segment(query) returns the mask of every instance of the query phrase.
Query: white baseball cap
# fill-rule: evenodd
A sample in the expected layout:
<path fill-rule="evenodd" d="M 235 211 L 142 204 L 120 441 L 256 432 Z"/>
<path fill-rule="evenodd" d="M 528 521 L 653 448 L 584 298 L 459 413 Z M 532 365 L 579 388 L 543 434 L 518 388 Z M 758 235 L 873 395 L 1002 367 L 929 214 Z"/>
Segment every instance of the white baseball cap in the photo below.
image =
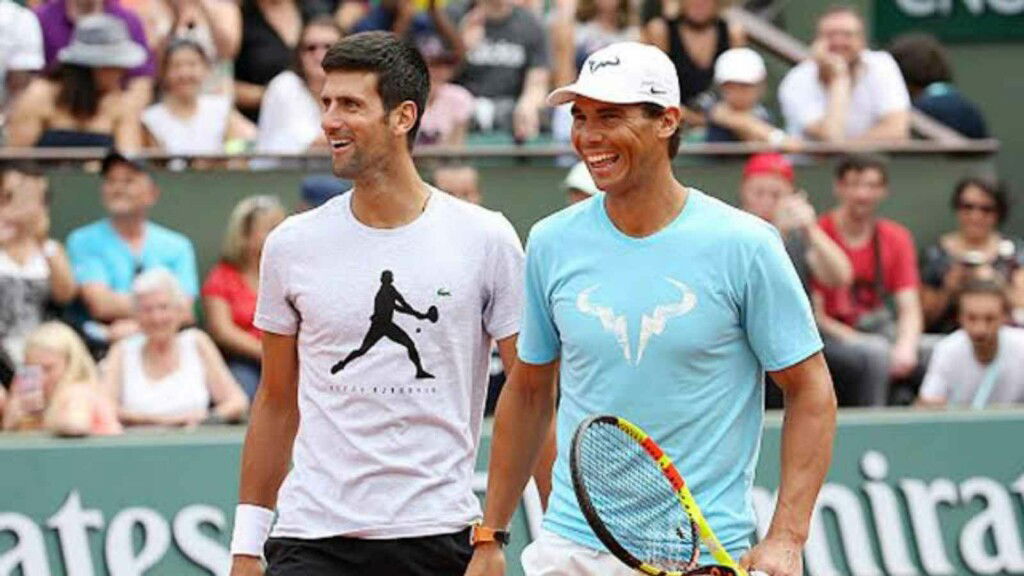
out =
<path fill-rule="evenodd" d="M 628 104 L 651 103 L 665 108 L 680 107 L 680 98 L 677 72 L 673 63 L 663 51 L 652 45 L 633 42 L 619 42 L 592 53 L 586 60 L 575 83 L 553 90 L 547 97 L 548 105 L 555 106 L 571 102 L 578 96 L 615 104 Z"/>
<path fill-rule="evenodd" d="M 563 181 L 562 186 L 566 190 L 577 190 L 591 196 L 593 196 L 602 192 L 595 183 L 585 163 L 580 161 L 572 167 Z"/>
<path fill-rule="evenodd" d="M 764 61 L 758 53 L 749 48 L 733 48 L 724 52 L 717 58 L 714 68 L 714 83 L 721 84 L 727 82 L 732 82 L 746 84 L 758 84 L 766 79 L 767 73 Z"/>

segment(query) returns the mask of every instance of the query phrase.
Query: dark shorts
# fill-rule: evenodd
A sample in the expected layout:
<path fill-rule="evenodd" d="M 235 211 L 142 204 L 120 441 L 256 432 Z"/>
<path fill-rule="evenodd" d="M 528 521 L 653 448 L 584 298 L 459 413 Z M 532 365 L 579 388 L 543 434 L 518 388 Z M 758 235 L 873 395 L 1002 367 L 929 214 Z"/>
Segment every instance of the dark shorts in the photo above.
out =
<path fill-rule="evenodd" d="M 270 538 L 265 545 L 265 554 L 268 564 L 265 576 L 364 576 L 372 574 L 411 576 L 463 576 L 472 554 L 468 528 L 455 534 L 388 540 L 373 540 L 339 537 L 311 540 L 288 538 Z"/>

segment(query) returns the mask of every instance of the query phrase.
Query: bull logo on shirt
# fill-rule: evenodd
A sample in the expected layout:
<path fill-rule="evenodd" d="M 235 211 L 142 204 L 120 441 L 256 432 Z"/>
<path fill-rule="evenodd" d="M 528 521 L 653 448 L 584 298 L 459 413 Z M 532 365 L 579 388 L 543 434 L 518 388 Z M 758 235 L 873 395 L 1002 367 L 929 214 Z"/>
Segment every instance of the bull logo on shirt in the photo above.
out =
<path fill-rule="evenodd" d="M 628 364 L 638 366 L 642 360 L 644 353 L 652 338 L 663 333 L 670 319 L 688 314 L 696 305 L 697 297 L 687 285 L 677 280 L 665 277 L 665 280 L 677 289 L 682 297 L 677 301 L 658 305 L 648 314 L 643 314 L 641 318 L 639 341 L 634 363 L 628 328 L 628 322 L 625 315 L 616 313 L 611 307 L 596 304 L 591 301 L 591 296 L 600 286 L 599 284 L 584 289 L 577 296 L 576 307 L 582 314 L 599 319 L 603 330 L 612 334 L 622 351 L 624 358 Z"/>

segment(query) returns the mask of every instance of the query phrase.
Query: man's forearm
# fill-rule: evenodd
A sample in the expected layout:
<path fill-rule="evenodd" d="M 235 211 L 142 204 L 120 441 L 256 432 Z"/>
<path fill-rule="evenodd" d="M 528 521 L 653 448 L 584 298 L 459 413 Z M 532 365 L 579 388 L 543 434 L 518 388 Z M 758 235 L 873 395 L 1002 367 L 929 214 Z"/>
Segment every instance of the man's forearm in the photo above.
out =
<path fill-rule="evenodd" d="M 516 373 L 523 369 L 521 364 L 517 364 L 499 400 L 496 412 L 489 473 L 485 513 L 483 522 L 487 527 L 500 528 L 507 526 L 540 455 L 541 449 L 548 436 L 555 408 L 553 387 L 537 387 L 522 385 Z"/>
<path fill-rule="evenodd" d="M 852 88 L 851 80 L 846 75 L 833 78 L 827 89 L 827 102 L 825 116 L 815 124 L 806 128 L 807 136 L 827 142 L 842 142 L 845 138 L 845 131 L 846 119 L 848 112 L 850 95 Z"/>
<path fill-rule="evenodd" d="M 850 285 L 853 279 L 853 270 L 849 259 L 839 246 L 835 244 L 817 224 L 812 224 L 807 230 L 807 236 L 814 257 L 809 259 L 811 270 L 819 282 L 830 287 L 844 287 Z"/>
<path fill-rule="evenodd" d="M 299 421 L 297 405 L 283 408 L 280 403 L 273 401 L 262 387 L 255 397 L 242 455 L 242 468 L 239 498 L 240 503 L 255 505 L 272 510 L 276 508 L 278 491 L 287 474 L 292 455 L 292 449 Z"/>
<path fill-rule="evenodd" d="M 886 116 L 859 138 L 856 140 L 863 142 L 877 142 L 896 141 L 908 139 L 910 135 L 910 115 L 909 111 L 898 111 L 893 112 Z"/>
<path fill-rule="evenodd" d="M 918 301 L 915 297 L 915 305 L 911 305 L 907 304 L 899 306 L 897 322 L 897 337 L 896 344 L 908 347 L 914 349 L 918 346 L 923 329 L 923 317 L 920 306 L 916 304 Z"/>
<path fill-rule="evenodd" d="M 836 414 L 836 400 L 823 358 L 819 355 L 808 361 L 815 364 L 811 376 L 814 381 L 785 387 L 785 414 L 782 432 L 780 488 L 776 507 L 767 536 L 791 540 L 802 545 L 806 541 L 809 524 L 815 501 L 826 476 L 831 460 Z"/>

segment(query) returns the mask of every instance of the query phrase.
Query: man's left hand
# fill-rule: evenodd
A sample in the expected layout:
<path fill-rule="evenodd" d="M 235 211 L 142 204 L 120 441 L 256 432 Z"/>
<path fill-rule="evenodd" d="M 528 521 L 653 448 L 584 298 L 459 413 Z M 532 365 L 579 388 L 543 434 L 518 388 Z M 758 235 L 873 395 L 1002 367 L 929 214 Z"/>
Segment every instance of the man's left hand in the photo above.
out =
<path fill-rule="evenodd" d="M 770 576 L 802 576 L 803 572 L 802 555 L 802 546 L 796 542 L 791 540 L 769 536 L 755 546 L 746 554 L 742 557 L 739 563 L 741 567 L 748 571 L 762 572 Z"/>

